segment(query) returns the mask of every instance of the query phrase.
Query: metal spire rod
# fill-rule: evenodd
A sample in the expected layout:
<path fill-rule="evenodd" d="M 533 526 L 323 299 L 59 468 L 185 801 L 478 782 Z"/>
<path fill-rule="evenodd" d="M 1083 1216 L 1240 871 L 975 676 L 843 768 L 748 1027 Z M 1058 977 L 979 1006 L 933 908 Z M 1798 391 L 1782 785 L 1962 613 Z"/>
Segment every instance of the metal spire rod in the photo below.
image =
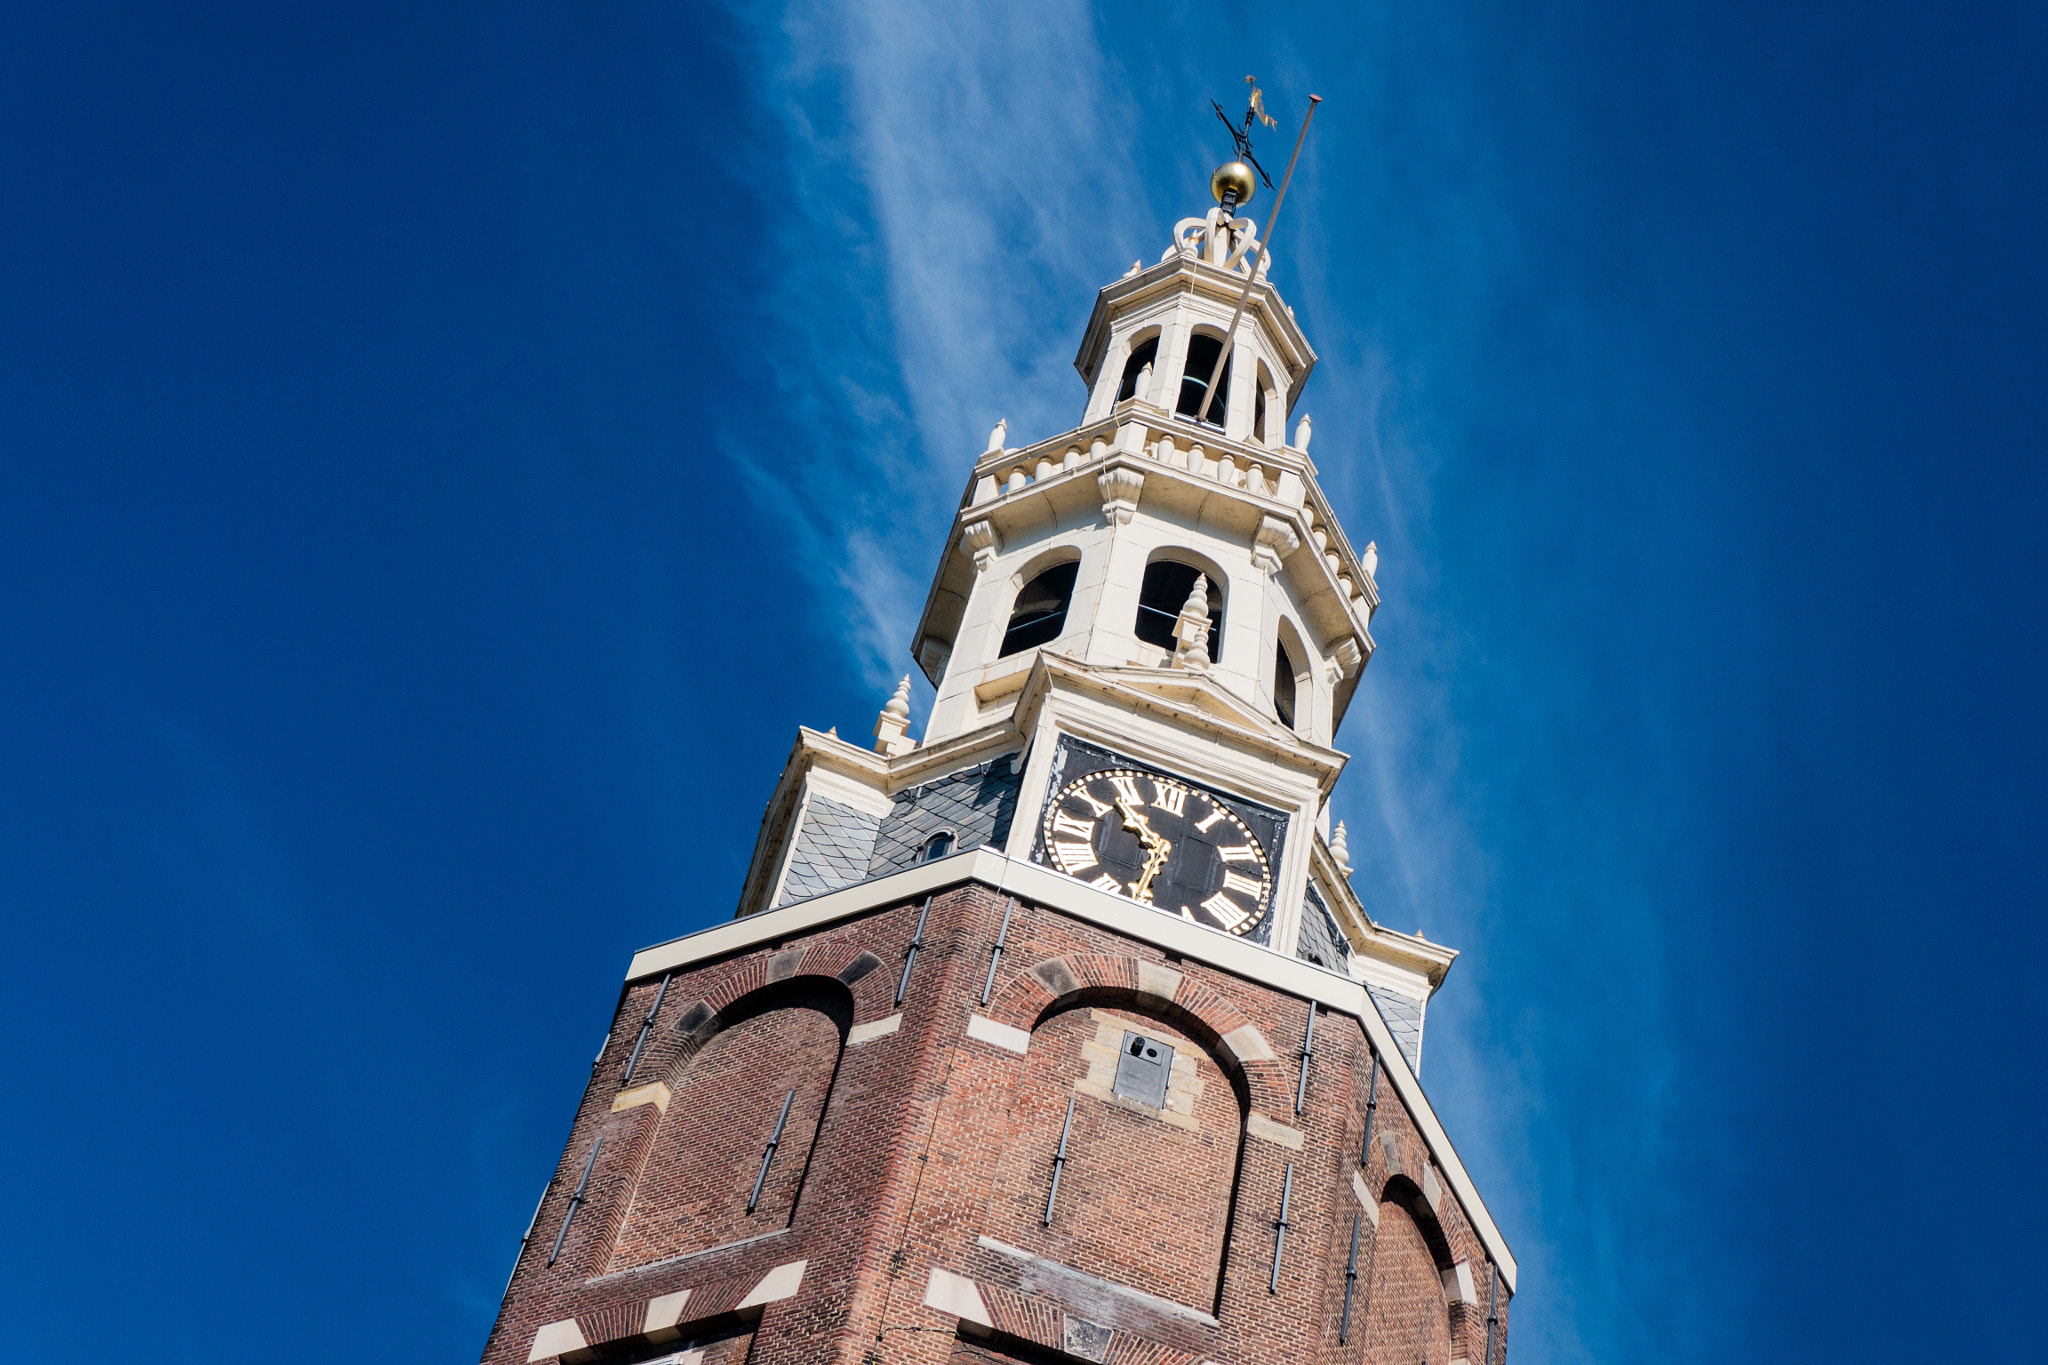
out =
<path fill-rule="evenodd" d="M 1311 120 L 1320 102 L 1320 95 L 1310 94 L 1310 107 L 1305 117 L 1267 225 L 1267 235 L 1248 273 L 1247 280 L 1225 335 L 1225 342 L 1209 378 L 1203 401 L 1202 420 L 1207 420 L 1207 414 L 1214 401 L 1217 384 L 1234 349 L 1235 332 L 1266 259 L 1271 241 L 1277 229 L 1277 221 Z"/>

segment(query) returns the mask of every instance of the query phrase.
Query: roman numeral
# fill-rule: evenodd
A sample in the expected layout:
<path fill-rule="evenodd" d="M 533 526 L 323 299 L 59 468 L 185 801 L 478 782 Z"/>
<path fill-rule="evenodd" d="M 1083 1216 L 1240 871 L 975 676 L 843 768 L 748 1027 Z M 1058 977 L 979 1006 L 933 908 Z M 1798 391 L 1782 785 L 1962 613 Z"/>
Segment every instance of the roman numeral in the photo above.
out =
<path fill-rule="evenodd" d="M 1091 820 L 1082 820 L 1063 811 L 1058 811 L 1052 823 L 1052 830 L 1055 835 L 1069 835 L 1086 843 L 1092 841 L 1095 823 Z"/>
<path fill-rule="evenodd" d="M 1113 809 L 1113 805 L 1096 800 L 1084 787 L 1078 785 L 1071 790 L 1070 794 L 1087 803 L 1092 810 L 1094 816 L 1099 818 Z"/>
<path fill-rule="evenodd" d="M 1156 793 L 1155 803 L 1158 807 L 1178 817 L 1185 817 L 1185 802 L 1189 793 L 1187 789 L 1174 784 L 1154 781 Z"/>
<path fill-rule="evenodd" d="M 1205 819 L 1197 823 L 1195 827 L 1198 831 L 1206 832 L 1219 821 L 1225 818 L 1226 813 L 1223 809 L 1212 804 L 1211 814 Z"/>
<path fill-rule="evenodd" d="M 1120 796 L 1134 805 L 1141 806 L 1146 803 L 1139 794 L 1135 776 L 1130 774 L 1112 774 L 1107 780 L 1116 788 Z"/>
<path fill-rule="evenodd" d="M 1255 846 L 1249 844 L 1229 847 L 1217 847 L 1218 856 L 1226 862 L 1249 862 L 1258 860 L 1258 851 Z"/>
<path fill-rule="evenodd" d="M 1226 897 L 1224 893 L 1220 891 L 1202 903 L 1202 908 L 1207 911 L 1227 929 L 1234 929 L 1248 917 L 1248 912 Z"/>
<path fill-rule="evenodd" d="M 1125 894 L 1124 884 L 1115 877 L 1105 873 L 1088 884 L 1115 894 Z"/>
<path fill-rule="evenodd" d="M 1263 897 L 1264 887 L 1263 881 L 1256 881 L 1236 871 L 1226 869 L 1223 884 L 1223 890 L 1235 892 L 1248 896 L 1255 904 Z"/>
<path fill-rule="evenodd" d="M 1079 844 L 1055 840 L 1051 845 L 1054 856 L 1062 870 L 1073 876 L 1096 862 L 1091 846 L 1085 844 Z"/>

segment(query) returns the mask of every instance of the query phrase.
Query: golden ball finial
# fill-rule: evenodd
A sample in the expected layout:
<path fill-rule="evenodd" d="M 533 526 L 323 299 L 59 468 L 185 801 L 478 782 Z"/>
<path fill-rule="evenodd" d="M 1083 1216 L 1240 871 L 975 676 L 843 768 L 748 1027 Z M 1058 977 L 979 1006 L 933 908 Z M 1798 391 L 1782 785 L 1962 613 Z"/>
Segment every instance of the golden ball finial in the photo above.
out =
<path fill-rule="evenodd" d="M 1210 185 L 1212 194 L 1219 204 L 1223 202 L 1227 192 L 1235 190 L 1235 207 L 1241 207 L 1251 201 L 1256 191 L 1256 180 L 1251 167 L 1241 160 L 1233 160 L 1217 168 L 1212 174 Z"/>

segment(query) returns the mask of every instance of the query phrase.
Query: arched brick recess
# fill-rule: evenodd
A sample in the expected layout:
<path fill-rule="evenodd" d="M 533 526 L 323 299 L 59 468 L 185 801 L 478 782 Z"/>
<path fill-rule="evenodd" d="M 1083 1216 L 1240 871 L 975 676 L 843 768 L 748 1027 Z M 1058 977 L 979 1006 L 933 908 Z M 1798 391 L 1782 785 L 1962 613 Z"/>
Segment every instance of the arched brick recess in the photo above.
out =
<path fill-rule="evenodd" d="M 1432 1250 L 1405 1203 L 1390 1199 L 1381 1204 L 1363 1338 L 1368 1360 L 1414 1362 L 1420 1365 L 1447 1365 L 1453 1356 L 1451 1323 L 1439 1270 Z"/>
<path fill-rule="evenodd" d="M 1217 1304 L 1245 1130 L 1243 1096 L 1209 1043 L 1161 1017 L 1163 1012 L 1105 998 L 1106 987 L 1079 991 L 1038 1019 L 1028 1052 L 1009 1070 L 982 1228 L 988 1235 L 1057 1263 L 1206 1312 Z M 1175 1070 L 1166 1108 L 1158 1109 L 1112 1094 L 1108 1084 L 1126 1030 L 1156 1039 L 1175 1049 Z M 1044 1220 L 1052 1162 L 1071 1099 L 1073 1119 L 1058 1199 L 1050 1228 Z"/>
<path fill-rule="evenodd" d="M 773 1231 L 790 1221 L 855 1009 L 851 993 L 832 977 L 802 975 L 767 984 L 766 959 L 750 962 L 706 998 L 719 1009 L 661 1073 L 671 1097 L 650 1139 L 641 1141 L 629 1198 L 619 1200 L 609 1269 L 624 1269 Z M 745 1205 L 784 1098 L 794 1090 L 789 1116 L 759 1202 L 750 1214 Z"/>
<path fill-rule="evenodd" d="M 1049 958 L 1013 975 L 991 1000 L 987 1014 L 997 1021 L 1029 1033 L 1056 1010 L 1083 1004 L 1121 1005 L 1162 1019 L 1207 1047 L 1252 1108 L 1275 1117 L 1292 1111 L 1290 1080 L 1250 1021 L 1224 997 L 1177 971 L 1130 956 L 1098 954 Z M 1161 994 L 1155 986 L 1172 984 L 1172 995 Z"/>
<path fill-rule="evenodd" d="M 1407 1211 L 1429 1251 L 1434 1266 L 1439 1273 L 1452 1265 L 1456 1259 L 1446 1230 L 1424 1196 L 1421 1187 L 1406 1174 L 1396 1174 L 1387 1179 L 1380 1195 L 1382 1204 L 1390 1202 L 1398 1204 Z"/>

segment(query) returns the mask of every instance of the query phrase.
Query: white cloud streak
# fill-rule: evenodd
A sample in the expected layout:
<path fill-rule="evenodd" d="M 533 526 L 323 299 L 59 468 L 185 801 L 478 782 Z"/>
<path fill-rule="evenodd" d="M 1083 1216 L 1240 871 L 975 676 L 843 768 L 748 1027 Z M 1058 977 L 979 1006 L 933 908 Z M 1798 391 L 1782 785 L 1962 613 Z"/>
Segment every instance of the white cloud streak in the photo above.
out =
<path fill-rule="evenodd" d="M 1013 444 L 1051 434 L 1076 422 L 1085 397 L 1070 367 L 1090 299 L 1164 230 L 1143 204 L 1142 185 L 1123 147 L 1136 112 L 1109 80 L 1088 7 L 1070 0 L 1031 8 L 898 1 L 846 7 L 796 0 L 774 30 L 757 29 L 795 159 L 803 226 L 780 246 L 788 259 L 811 261 L 770 304 L 787 338 L 810 337 L 782 355 L 786 391 L 819 394 L 822 375 L 831 375 L 831 400 L 806 403 L 811 449 L 773 465 L 747 460 L 760 493 L 792 522 L 806 549 L 839 566 L 840 585 L 857 607 L 846 638 L 869 684 L 882 687 L 898 673 L 924 595 L 936 528 L 944 527 L 989 427 L 1005 416 Z"/>

